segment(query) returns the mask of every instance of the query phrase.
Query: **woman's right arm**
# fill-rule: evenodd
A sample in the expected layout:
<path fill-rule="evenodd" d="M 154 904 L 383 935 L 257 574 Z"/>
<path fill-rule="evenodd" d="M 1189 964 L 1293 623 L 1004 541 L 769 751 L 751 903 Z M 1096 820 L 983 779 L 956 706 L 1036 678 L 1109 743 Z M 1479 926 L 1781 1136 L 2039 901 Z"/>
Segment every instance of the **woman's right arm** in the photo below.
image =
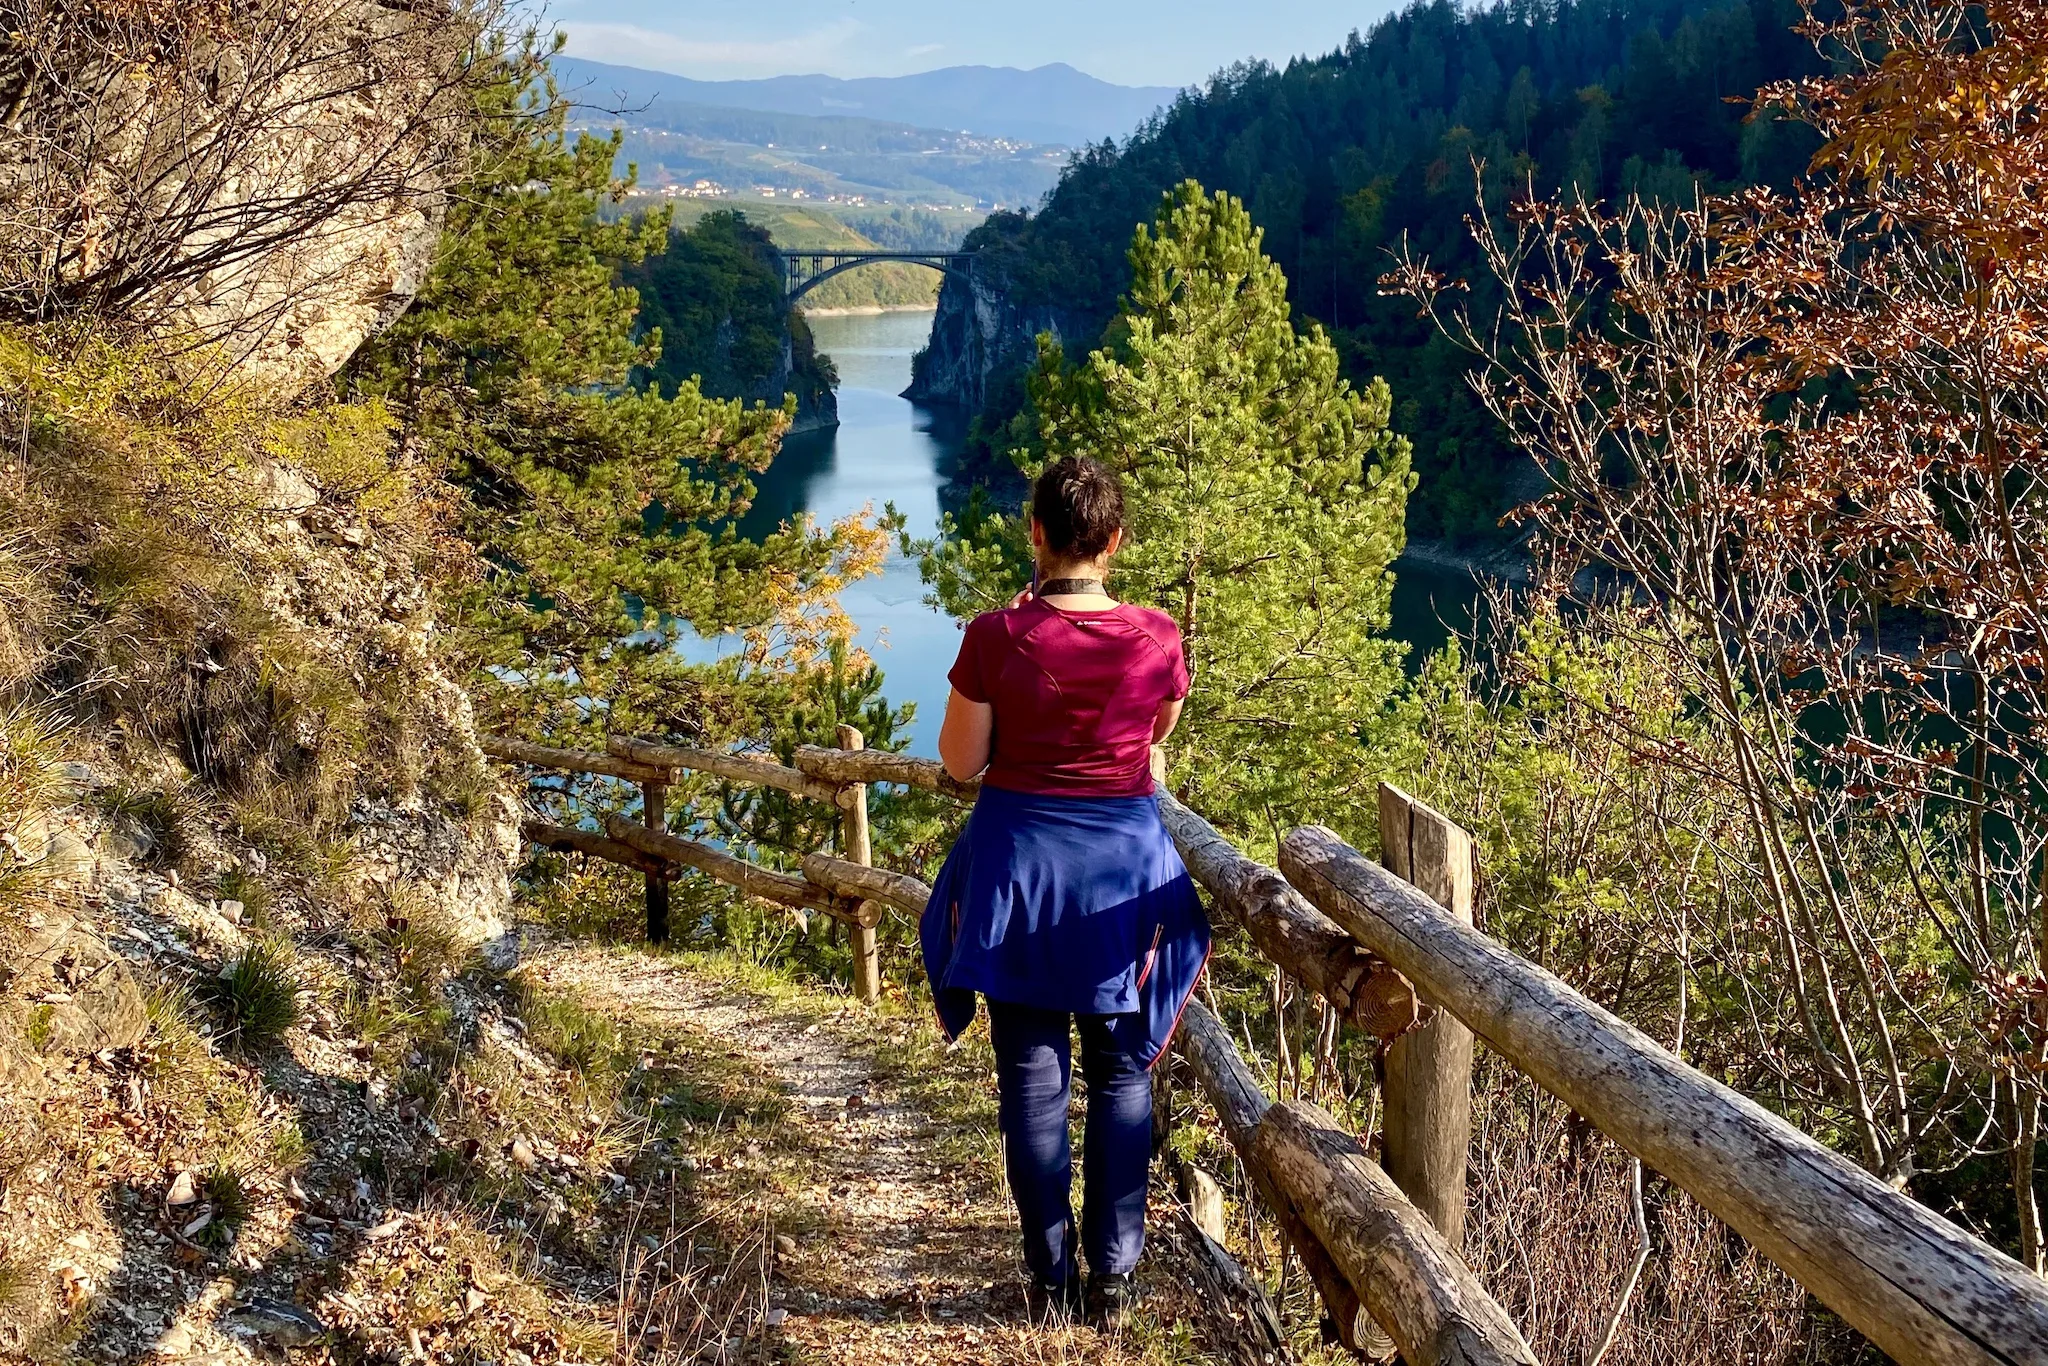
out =
<path fill-rule="evenodd" d="M 1169 699 L 1161 705 L 1154 724 L 1149 761 L 1155 783 L 1164 784 L 1166 780 L 1166 760 L 1163 742 L 1175 728 L 1181 715 L 1185 702 L 1185 697 Z"/>
<path fill-rule="evenodd" d="M 972 701 L 955 688 L 951 691 L 938 742 L 940 757 L 948 773 L 957 781 L 966 782 L 977 776 L 987 767 L 991 754 L 993 727 L 993 708 L 989 703 Z"/>

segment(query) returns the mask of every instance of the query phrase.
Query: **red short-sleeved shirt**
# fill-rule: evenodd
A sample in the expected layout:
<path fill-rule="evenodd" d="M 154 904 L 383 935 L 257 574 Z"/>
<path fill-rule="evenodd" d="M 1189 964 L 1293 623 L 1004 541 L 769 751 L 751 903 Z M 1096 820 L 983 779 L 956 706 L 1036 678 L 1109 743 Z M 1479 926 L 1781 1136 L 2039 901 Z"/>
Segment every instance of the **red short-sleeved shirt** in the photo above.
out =
<path fill-rule="evenodd" d="M 1160 706 L 1188 694 L 1189 680 L 1178 627 L 1165 613 L 1124 603 L 1106 610 L 1068 611 L 1036 598 L 1022 606 L 983 614 L 970 622 L 948 681 L 965 698 L 993 706 L 994 722 L 991 763 L 983 781 L 1016 792 L 1080 796 L 1141 796 L 1153 791 L 1149 750 Z"/>

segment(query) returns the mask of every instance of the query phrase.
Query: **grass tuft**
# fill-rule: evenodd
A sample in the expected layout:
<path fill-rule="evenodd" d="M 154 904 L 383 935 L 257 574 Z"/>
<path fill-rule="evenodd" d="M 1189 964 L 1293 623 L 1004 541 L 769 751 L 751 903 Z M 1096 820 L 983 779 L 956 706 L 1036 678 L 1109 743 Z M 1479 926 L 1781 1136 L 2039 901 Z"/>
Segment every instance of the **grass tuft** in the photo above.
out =
<path fill-rule="evenodd" d="M 299 1019 L 298 993 L 300 985 L 290 954 L 283 946 L 265 940 L 250 944 L 221 975 L 206 984 L 210 1003 L 223 1017 L 229 1031 L 243 1047 L 261 1047 L 277 1042 Z"/>
<path fill-rule="evenodd" d="M 60 786 L 57 768 L 63 731 L 62 719 L 50 708 L 0 702 L 0 951 L 7 948 L 19 923 L 13 914 L 33 899 L 46 879 L 46 870 L 35 861 L 42 843 L 31 832 L 39 817 L 57 798 Z"/>
<path fill-rule="evenodd" d="M 0 1253 L 0 1313 L 18 1314 L 33 1296 L 37 1281 L 25 1264 L 15 1258 Z"/>
<path fill-rule="evenodd" d="M 467 955 L 465 947 L 445 908 L 411 883 L 397 883 L 388 890 L 384 922 L 375 934 L 389 951 L 402 984 L 415 993 L 429 990 L 444 978 L 458 971 Z"/>
<path fill-rule="evenodd" d="M 62 783 L 56 769 L 64 724 L 55 710 L 49 707 L 17 703 L 0 705 L 0 825 L 9 825 L 54 803 Z"/>
<path fill-rule="evenodd" d="M 222 901 L 237 901 L 243 904 L 245 922 L 258 927 L 267 926 L 274 898 L 268 886 L 253 873 L 244 868 L 236 867 L 222 874 L 217 882 L 216 897 Z"/>
<path fill-rule="evenodd" d="M 530 1042 L 545 1051 L 569 1070 L 585 1077 L 609 1075 L 628 1065 L 625 1040 L 617 1023 L 609 1016 L 586 1008 L 570 996 L 555 993 L 527 992 L 521 1009 Z"/>
<path fill-rule="evenodd" d="M 466 823 L 474 823 L 491 811 L 498 795 L 503 789 L 503 781 L 488 765 L 474 756 L 464 754 L 449 763 L 446 772 L 436 776 L 435 789 L 453 813 Z"/>
<path fill-rule="evenodd" d="M 244 1173 L 230 1167 L 216 1167 L 205 1174 L 200 1183 L 199 1194 L 211 1211 L 211 1221 L 196 1233 L 194 1241 L 213 1248 L 224 1248 L 232 1245 L 242 1227 L 254 1213 L 255 1200 Z"/>

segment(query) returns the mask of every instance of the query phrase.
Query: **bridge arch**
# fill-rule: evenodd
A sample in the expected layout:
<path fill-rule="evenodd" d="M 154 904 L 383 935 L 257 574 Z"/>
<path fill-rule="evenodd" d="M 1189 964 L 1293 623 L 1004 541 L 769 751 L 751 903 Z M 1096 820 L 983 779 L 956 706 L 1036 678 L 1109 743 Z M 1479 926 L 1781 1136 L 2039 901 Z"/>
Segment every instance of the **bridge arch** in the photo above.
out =
<path fill-rule="evenodd" d="M 793 305 L 803 295 L 834 276 L 864 265 L 881 262 L 894 262 L 918 265 L 970 283 L 975 252 L 904 252 L 873 250 L 861 251 L 781 251 L 786 303 Z"/>

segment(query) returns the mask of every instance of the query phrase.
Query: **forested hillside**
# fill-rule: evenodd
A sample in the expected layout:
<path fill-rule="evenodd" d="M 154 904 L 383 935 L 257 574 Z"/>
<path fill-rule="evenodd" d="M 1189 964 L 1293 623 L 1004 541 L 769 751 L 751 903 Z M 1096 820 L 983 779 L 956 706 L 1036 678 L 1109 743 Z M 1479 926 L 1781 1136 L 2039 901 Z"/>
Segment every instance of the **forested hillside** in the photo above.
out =
<path fill-rule="evenodd" d="M 1473 159 L 1484 163 L 1487 205 L 1498 210 L 1521 185 L 1547 196 L 1573 185 L 1588 196 L 1611 198 L 1629 191 L 1689 200 L 1695 185 L 1786 184 L 1805 164 L 1816 142 L 1801 125 L 1747 121 L 1747 96 L 1768 80 L 1816 68 L 1813 46 L 1791 30 L 1801 17 L 1794 0 L 1522 0 L 1464 12 L 1448 0 L 1424 0 L 1322 57 L 1288 65 L 1238 64 L 1186 94 L 1121 146 L 1102 143 L 1078 157 L 1039 214 L 998 214 L 969 240 L 989 253 L 1018 305 L 1055 304 L 1095 329 L 1106 323 L 1128 278 L 1125 254 L 1133 225 L 1152 216 L 1164 191 L 1188 177 L 1243 198 L 1290 283 L 1298 318 L 1328 328 L 1354 383 L 1382 375 L 1393 387 L 1395 428 L 1412 439 L 1420 483 L 1408 515 L 1413 537 L 1485 538 L 1511 500 L 1514 457 L 1466 389 L 1463 364 L 1415 318 L 1413 304 L 1380 297 L 1377 279 L 1391 267 L 1388 249 L 1405 239 L 1455 273 L 1473 264 L 1464 218 L 1474 207 Z M 1001 438 L 989 435 L 1023 403 L 1022 385 L 996 386 L 982 425 L 984 459 L 1001 460 Z"/>
<path fill-rule="evenodd" d="M 642 329 L 660 329 L 661 355 L 644 373 L 666 394 L 674 394 L 697 376 L 705 392 L 723 398 L 755 399 L 778 404 L 785 392 L 797 395 L 800 423 L 819 420 L 832 409 L 833 376 L 829 360 L 818 356 L 800 316 L 785 307 L 773 243 L 767 231 L 739 214 L 727 211 L 709 214 L 690 227 L 670 233 L 666 250 L 629 269 L 623 277 L 640 293 Z"/>

